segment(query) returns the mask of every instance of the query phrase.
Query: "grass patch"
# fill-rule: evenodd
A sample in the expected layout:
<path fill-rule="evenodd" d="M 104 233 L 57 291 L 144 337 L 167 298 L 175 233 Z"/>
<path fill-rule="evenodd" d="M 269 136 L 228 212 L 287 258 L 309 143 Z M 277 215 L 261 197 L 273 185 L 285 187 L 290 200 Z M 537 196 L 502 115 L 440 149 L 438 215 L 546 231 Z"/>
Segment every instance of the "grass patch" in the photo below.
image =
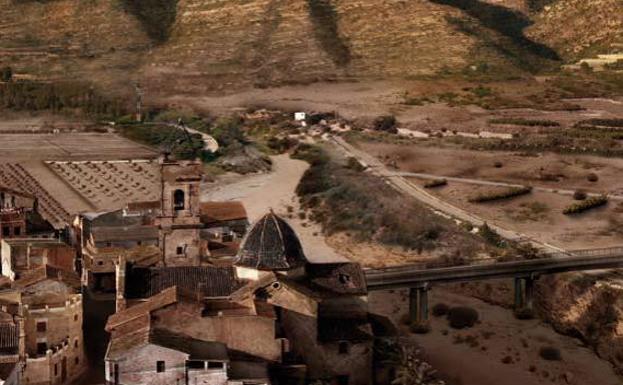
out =
<path fill-rule="evenodd" d="M 564 209 L 563 212 L 565 215 L 569 215 L 578 214 L 594 208 L 606 205 L 608 202 L 608 197 L 603 195 L 601 196 L 596 196 L 590 197 L 582 201 L 577 202 L 572 204 Z"/>
<path fill-rule="evenodd" d="M 558 122 L 549 120 L 538 120 L 519 118 L 498 118 L 496 119 L 491 119 L 487 122 L 491 124 L 515 125 L 519 126 L 542 127 L 558 127 L 561 125 Z"/>
<path fill-rule="evenodd" d="M 474 203 L 481 203 L 511 198 L 531 193 L 533 187 L 527 186 L 521 187 L 514 187 L 499 191 L 488 192 L 479 194 L 468 199 L 469 202 Z"/>

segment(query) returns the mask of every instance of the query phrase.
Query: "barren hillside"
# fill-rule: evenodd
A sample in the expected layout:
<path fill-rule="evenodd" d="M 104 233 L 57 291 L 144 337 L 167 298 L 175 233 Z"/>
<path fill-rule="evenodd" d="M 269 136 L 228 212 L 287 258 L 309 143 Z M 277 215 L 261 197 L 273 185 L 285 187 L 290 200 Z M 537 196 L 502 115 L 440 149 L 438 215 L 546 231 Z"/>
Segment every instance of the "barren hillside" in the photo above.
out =
<path fill-rule="evenodd" d="M 132 81 L 142 81 L 152 92 L 193 94 L 251 86 L 260 87 L 278 84 L 311 82 L 316 80 L 409 77 L 475 68 L 483 62 L 504 72 L 535 71 L 557 61 L 558 53 L 577 52 L 576 41 L 591 44 L 613 39 L 622 29 L 620 20 L 616 23 L 618 0 L 598 0 L 611 11 L 595 13 L 595 18 L 607 20 L 609 27 L 604 38 L 587 27 L 574 29 L 569 36 L 557 32 L 560 25 L 568 25 L 566 17 L 581 19 L 582 11 L 574 5 L 576 0 L 558 0 L 554 6 L 543 6 L 551 1 L 519 0 L 144 0 L 68 0 L 26 1 L 0 0 L 4 17 L 0 24 L 0 65 L 12 65 L 19 75 L 47 78 L 86 78 L 102 85 L 131 86 Z M 589 18 L 586 23 L 596 24 Z"/>

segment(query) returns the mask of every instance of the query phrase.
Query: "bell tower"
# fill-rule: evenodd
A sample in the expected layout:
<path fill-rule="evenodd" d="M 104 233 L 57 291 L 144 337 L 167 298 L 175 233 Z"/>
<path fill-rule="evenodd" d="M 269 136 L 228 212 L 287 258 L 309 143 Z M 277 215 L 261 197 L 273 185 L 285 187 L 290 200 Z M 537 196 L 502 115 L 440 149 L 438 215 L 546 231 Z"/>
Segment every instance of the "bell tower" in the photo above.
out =
<path fill-rule="evenodd" d="M 200 246 L 200 230 L 201 226 L 199 197 L 200 193 L 200 185 L 203 175 L 202 164 L 198 161 L 175 161 L 165 156 L 160 159 L 162 196 L 161 201 L 161 214 L 156 220 L 159 230 L 160 245 L 163 255 L 163 264 L 169 266 L 196 266 L 201 263 Z"/>

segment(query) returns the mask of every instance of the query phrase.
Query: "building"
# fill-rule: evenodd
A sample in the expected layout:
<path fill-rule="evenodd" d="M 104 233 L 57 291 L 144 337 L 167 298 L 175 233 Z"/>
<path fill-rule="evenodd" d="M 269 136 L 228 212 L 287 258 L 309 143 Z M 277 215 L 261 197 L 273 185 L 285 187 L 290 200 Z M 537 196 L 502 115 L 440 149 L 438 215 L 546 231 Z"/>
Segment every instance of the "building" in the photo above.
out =
<path fill-rule="evenodd" d="M 200 372 L 201 383 L 210 384 L 237 383 L 252 384 L 277 383 L 300 384 L 307 380 L 331 379 L 338 384 L 366 385 L 372 382 L 373 333 L 368 317 L 365 278 L 358 264 L 345 263 L 316 265 L 308 263 L 297 235 L 286 222 L 271 212 L 258 221 L 245 236 L 236 259 L 227 265 L 137 267 L 121 258 L 116 269 L 117 295 L 117 312 L 109 318 L 107 325 L 111 338 L 106 358 L 108 384 L 165 383 L 174 379 L 188 385 L 192 366 Z M 193 363 L 193 353 L 175 343 L 181 339 L 199 345 L 222 344 L 228 353 L 221 356 L 225 370 L 211 376 L 204 372 L 211 358 L 197 358 L 204 363 Z"/>
<path fill-rule="evenodd" d="M 37 210 L 37 199 L 32 195 L 5 187 L 0 186 L 0 240 L 5 239 L 25 237 L 54 237 L 57 235 L 51 224 L 43 219 Z"/>

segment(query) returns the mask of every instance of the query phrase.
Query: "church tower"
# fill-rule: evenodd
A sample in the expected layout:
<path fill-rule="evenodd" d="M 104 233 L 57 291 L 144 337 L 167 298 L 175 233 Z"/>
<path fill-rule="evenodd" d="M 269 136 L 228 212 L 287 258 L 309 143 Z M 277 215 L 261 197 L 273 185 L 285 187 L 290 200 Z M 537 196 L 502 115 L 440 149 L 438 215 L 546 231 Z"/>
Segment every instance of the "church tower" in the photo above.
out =
<path fill-rule="evenodd" d="M 203 174 L 202 164 L 198 161 L 182 161 L 170 160 L 166 155 L 160 159 L 162 196 L 161 201 L 161 214 L 156 220 L 159 230 L 159 240 L 163 255 L 163 263 L 167 266 L 196 266 L 201 264 L 200 231 L 201 226 L 199 197 L 200 193 L 200 185 Z"/>

